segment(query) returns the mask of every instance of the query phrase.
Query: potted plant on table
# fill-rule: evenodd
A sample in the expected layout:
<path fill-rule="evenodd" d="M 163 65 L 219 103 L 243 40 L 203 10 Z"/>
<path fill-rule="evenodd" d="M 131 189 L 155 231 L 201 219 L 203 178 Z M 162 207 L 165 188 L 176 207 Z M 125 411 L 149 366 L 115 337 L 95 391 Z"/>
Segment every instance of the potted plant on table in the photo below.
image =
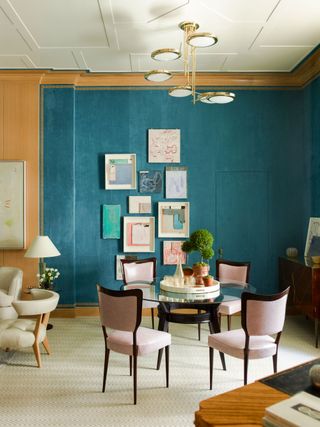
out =
<path fill-rule="evenodd" d="M 44 272 L 42 274 L 38 274 L 39 280 L 39 287 L 43 289 L 47 289 L 52 290 L 53 288 L 54 280 L 56 279 L 60 276 L 60 272 L 55 268 L 45 268 Z"/>
<path fill-rule="evenodd" d="M 193 265 L 193 271 L 196 278 L 196 284 L 203 285 L 203 277 L 208 276 L 210 267 L 208 263 L 203 260 L 210 260 L 214 256 L 214 252 L 212 247 L 214 240 L 213 234 L 206 229 L 199 229 L 191 234 L 190 239 L 184 242 L 182 246 L 182 250 L 188 254 L 195 251 L 200 253 L 201 260 Z"/>

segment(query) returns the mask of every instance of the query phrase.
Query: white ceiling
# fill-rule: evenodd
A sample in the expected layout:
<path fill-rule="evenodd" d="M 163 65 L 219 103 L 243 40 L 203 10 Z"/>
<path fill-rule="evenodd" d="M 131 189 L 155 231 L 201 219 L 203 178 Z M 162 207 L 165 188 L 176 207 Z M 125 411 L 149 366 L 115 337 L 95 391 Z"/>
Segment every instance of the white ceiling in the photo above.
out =
<path fill-rule="evenodd" d="M 156 68 L 164 68 L 177 71 L 183 71 L 182 61 L 176 61 L 163 65 L 152 60 L 149 54 L 155 49 L 169 47 L 180 48 L 183 33 L 178 26 L 181 21 L 190 20 L 200 24 L 199 31 L 213 32 L 218 38 L 218 43 L 213 47 L 197 51 L 197 71 L 228 72 L 289 72 L 306 57 L 320 42 L 320 0 L 0 0 L 0 69 L 32 69 L 89 70 L 93 72 L 144 72 Z"/>

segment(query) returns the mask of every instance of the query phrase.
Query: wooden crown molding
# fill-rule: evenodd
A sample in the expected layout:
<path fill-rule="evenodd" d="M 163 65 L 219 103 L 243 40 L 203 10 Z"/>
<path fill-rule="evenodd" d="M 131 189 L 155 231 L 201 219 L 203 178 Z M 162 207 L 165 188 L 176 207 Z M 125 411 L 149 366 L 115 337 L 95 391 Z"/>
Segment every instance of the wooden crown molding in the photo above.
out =
<path fill-rule="evenodd" d="M 33 81 L 45 85 L 71 85 L 79 87 L 126 87 L 150 89 L 165 89 L 173 86 L 185 84 L 185 78 L 183 74 L 177 74 L 170 80 L 170 84 L 167 82 L 157 84 L 144 80 L 144 73 L 94 73 L 79 71 L 30 70 L 4 70 L 0 72 L 0 81 Z M 196 87 L 204 87 L 253 88 L 269 87 L 280 88 L 303 88 L 308 85 L 311 81 L 320 75 L 320 47 L 292 72 L 274 73 L 205 73 L 197 72 Z"/>

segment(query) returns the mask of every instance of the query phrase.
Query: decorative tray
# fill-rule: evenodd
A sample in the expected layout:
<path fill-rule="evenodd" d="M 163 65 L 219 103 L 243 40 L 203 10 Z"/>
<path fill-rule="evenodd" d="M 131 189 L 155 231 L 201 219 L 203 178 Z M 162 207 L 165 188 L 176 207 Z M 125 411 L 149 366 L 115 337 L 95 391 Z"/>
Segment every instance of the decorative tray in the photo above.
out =
<path fill-rule="evenodd" d="M 213 285 L 209 286 L 200 285 L 196 286 L 177 286 L 169 283 L 163 280 L 160 283 L 160 288 L 164 290 L 169 292 L 182 293 L 197 293 L 195 294 L 204 293 L 210 293 L 221 290 L 220 289 L 220 282 L 215 280 Z"/>

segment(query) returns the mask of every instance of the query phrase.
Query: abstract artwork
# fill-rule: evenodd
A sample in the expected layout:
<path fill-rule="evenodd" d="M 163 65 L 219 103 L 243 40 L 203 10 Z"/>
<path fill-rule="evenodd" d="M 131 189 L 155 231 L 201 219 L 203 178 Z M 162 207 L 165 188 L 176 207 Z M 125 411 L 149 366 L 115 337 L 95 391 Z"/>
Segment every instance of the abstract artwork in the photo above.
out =
<path fill-rule="evenodd" d="M 121 259 L 125 259 L 134 261 L 138 259 L 138 257 L 134 255 L 116 255 L 116 280 L 123 280 L 123 275 L 122 268 Z"/>
<path fill-rule="evenodd" d="M 103 205 L 103 216 L 102 239 L 120 239 L 120 225 L 121 205 Z"/>
<path fill-rule="evenodd" d="M 138 213 L 143 214 L 147 213 L 150 214 L 152 209 L 151 204 L 151 196 L 129 196 L 129 213 Z"/>
<path fill-rule="evenodd" d="M 189 237 L 189 202 L 158 202 L 158 237 Z"/>
<path fill-rule="evenodd" d="M 180 129 L 148 129 L 148 163 L 180 163 Z"/>
<path fill-rule="evenodd" d="M 123 249 L 124 252 L 155 252 L 155 221 L 154 217 L 124 217 Z"/>
<path fill-rule="evenodd" d="M 116 190 L 127 189 L 136 189 L 136 154 L 105 154 L 105 189 L 112 189 Z"/>
<path fill-rule="evenodd" d="M 180 260 L 182 264 L 186 264 L 186 253 L 182 251 L 181 246 L 182 248 L 183 241 L 163 241 L 163 264 L 166 265 L 174 265 L 178 264 L 179 260 Z"/>
<path fill-rule="evenodd" d="M 150 171 L 140 171 L 139 176 L 140 174 L 139 181 L 139 192 L 142 193 L 161 193 L 162 191 L 162 182 L 163 180 L 162 171 L 156 171 L 152 170 Z"/>
<path fill-rule="evenodd" d="M 26 161 L 0 161 L 0 249 L 25 249 L 25 237 L 26 233 L 25 226 L 25 189 Z"/>
<path fill-rule="evenodd" d="M 165 172 L 165 178 L 166 198 L 171 199 L 182 199 L 187 198 L 187 167 L 166 167 Z"/>

